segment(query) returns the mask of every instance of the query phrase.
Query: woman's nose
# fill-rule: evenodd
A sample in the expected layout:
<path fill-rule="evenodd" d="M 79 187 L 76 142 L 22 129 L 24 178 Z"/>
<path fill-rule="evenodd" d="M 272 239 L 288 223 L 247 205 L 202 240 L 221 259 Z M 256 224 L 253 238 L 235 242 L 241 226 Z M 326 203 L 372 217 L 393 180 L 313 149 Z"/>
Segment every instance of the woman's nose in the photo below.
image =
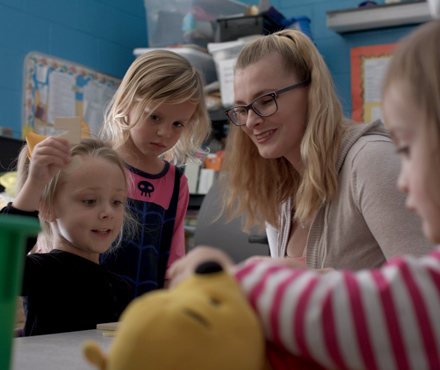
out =
<path fill-rule="evenodd" d="M 259 125 L 263 120 L 264 119 L 257 114 L 251 109 L 249 109 L 246 122 L 246 127 L 250 129 L 252 129 Z"/>

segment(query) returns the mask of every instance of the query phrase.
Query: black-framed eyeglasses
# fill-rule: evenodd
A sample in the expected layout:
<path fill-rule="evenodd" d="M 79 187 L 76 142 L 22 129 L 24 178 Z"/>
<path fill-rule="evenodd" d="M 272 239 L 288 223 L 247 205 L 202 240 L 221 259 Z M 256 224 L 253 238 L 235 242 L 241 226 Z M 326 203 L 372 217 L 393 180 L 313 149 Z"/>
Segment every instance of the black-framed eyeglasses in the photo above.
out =
<path fill-rule="evenodd" d="M 276 113 L 278 109 L 277 98 L 280 94 L 308 84 L 311 82 L 311 78 L 307 80 L 282 89 L 263 95 L 257 98 L 248 105 L 243 105 L 235 106 L 225 111 L 226 114 L 235 126 L 242 126 L 246 125 L 249 109 L 253 110 L 255 113 L 261 117 L 267 117 Z"/>

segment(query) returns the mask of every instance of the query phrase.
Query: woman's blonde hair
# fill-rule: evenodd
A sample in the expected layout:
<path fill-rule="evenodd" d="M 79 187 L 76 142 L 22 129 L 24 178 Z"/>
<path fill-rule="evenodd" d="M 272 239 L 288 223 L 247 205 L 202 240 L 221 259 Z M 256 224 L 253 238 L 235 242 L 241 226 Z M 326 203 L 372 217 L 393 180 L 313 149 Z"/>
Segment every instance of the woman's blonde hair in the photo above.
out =
<path fill-rule="evenodd" d="M 429 136 L 433 141 L 434 148 L 438 151 L 440 144 L 440 20 L 434 20 L 420 27 L 408 36 L 404 38 L 395 51 L 388 65 L 383 85 L 383 97 L 390 85 L 397 85 L 407 99 L 415 104 L 422 115 L 422 122 L 419 123 L 424 125 Z"/>
<path fill-rule="evenodd" d="M 300 147 L 303 167 L 302 177 L 285 158 L 265 159 L 260 156 L 256 147 L 249 137 L 238 127 L 233 126 L 227 138 L 224 167 L 226 174 L 226 206 L 229 217 L 242 213 L 246 213 L 245 230 L 258 223 L 265 221 L 278 226 L 281 204 L 289 198 L 293 199 L 292 209 L 295 220 L 303 221 L 312 215 L 322 203 L 330 202 L 336 193 L 338 184 L 338 174 L 336 168 L 336 162 L 342 134 L 351 121 L 344 118 L 342 108 L 335 91 L 330 73 L 323 59 L 310 38 L 300 31 L 292 30 L 284 30 L 260 38 L 246 45 L 238 56 L 235 67 L 235 71 L 243 69 L 272 54 L 278 54 L 283 59 L 283 66 L 274 66 L 294 75 L 301 81 L 311 80 L 308 90 L 308 108 L 306 128 Z"/>
<path fill-rule="evenodd" d="M 65 180 L 66 175 L 69 171 L 68 166 L 58 172 L 45 187 L 40 198 L 39 207 L 40 223 L 42 228 L 42 232 L 39 236 L 38 241 L 38 250 L 47 252 L 53 249 L 53 239 L 52 230 L 48 221 L 46 221 L 42 215 L 49 214 L 53 208 L 56 195 L 60 186 Z M 127 178 L 123 162 L 119 155 L 110 145 L 99 139 L 95 138 L 83 138 L 80 143 L 72 146 L 71 151 L 71 158 L 79 156 L 84 159 L 91 158 L 97 158 L 105 160 L 119 167 L 126 183 L 127 183 Z M 24 145 L 19 155 L 17 165 L 17 177 L 16 192 L 18 193 L 23 186 L 28 176 L 29 172 L 30 161 L 28 157 L 28 146 Z M 123 235 L 131 235 L 135 229 L 134 220 L 125 206 L 123 227 L 122 227 L 117 240 L 112 247 L 115 247 L 119 245 Z"/>
<path fill-rule="evenodd" d="M 163 103 L 178 104 L 188 101 L 196 105 L 196 109 L 190 121 L 185 127 L 179 140 L 175 146 L 163 155 L 165 159 L 175 164 L 180 165 L 184 164 L 187 158 L 194 161 L 198 161 L 198 155 L 205 152 L 202 148 L 203 143 L 209 135 L 211 130 L 211 125 L 206 106 L 204 92 L 204 81 L 200 74 L 187 59 L 171 51 L 163 50 L 153 50 L 138 57 L 128 69 L 118 89 L 106 109 L 104 126 L 101 133 L 104 138 L 111 141 L 115 149 L 123 145 L 129 138 L 129 130 L 138 123 L 147 106 L 151 104 L 158 106 Z M 135 104 L 138 104 L 137 111 L 138 121 L 127 123 L 127 116 Z"/>

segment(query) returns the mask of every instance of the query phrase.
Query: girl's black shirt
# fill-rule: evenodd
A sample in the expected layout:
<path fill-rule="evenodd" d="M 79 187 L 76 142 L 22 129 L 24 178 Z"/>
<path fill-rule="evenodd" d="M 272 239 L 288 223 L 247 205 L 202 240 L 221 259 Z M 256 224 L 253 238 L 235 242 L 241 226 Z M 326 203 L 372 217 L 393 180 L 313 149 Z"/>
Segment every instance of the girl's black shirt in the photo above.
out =
<path fill-rule="evenodd" d="M 118 321 L 120 315 L 130 301 L 132 294 L 130 285 L 124 279 L 109 271 L 104 266 L 70 253 L 55 249 L 48 253 L 36 253 L 26 256 L 24 264 L 23 286 L 22 291 L 24 309 L 26 320 L 23 332 L 25 336 L 95 329 L 97 324 Z M 25 212 L 16 210 L 9 203 L 8 206 L 2 209 L 0 213 L 17 214 L 24 216 L 37 217 L 37 212 Z M 26 255 L 35 243 L 35 239 L 28 242 Z"/>

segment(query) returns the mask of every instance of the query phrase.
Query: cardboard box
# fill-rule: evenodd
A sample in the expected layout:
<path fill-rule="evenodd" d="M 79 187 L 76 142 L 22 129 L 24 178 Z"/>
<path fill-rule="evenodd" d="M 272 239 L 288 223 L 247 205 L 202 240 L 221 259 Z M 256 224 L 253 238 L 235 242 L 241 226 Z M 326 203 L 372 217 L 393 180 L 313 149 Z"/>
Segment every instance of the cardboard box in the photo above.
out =
<path fill-rule="evenodd" d="M 198 188 L 198 194 L 207 194 L 209 190 L 216 180 L 217 178 L 217 174 L 216 170 L 203 168 L 200 172 L 200 176 Z"/>
<path fill-rule="evenodd" d="M 192 194 L 196 194 L 198 186 L 200 169 L 201 168 L 198 164 L 191 162 L 190 162 L 185 165 L 184 169 L 184 173 L 188 180 L 189 193 Z"/>
<path fill-rule="evenodd" d="M 253 16 L 231 17 L 219 19 L 217 21 L 217 27 L 215 37 L 215 42 L 221 42 L 232 41 L 236 40 L 245 36 L 254 35 L 263 35 L 264 27 L 264 19 L 262 15 L 257 16 Z"/>
<path fill-rule="evenodd" d="M 205 168 L 210 169 L 212 169 L 216 171 L 220 171 L 222 162 L 222 157 L 218 157 L 218 156 L 214 154 L 212 155 L 208 155 L 206 159 L 205 157 Z"/>

